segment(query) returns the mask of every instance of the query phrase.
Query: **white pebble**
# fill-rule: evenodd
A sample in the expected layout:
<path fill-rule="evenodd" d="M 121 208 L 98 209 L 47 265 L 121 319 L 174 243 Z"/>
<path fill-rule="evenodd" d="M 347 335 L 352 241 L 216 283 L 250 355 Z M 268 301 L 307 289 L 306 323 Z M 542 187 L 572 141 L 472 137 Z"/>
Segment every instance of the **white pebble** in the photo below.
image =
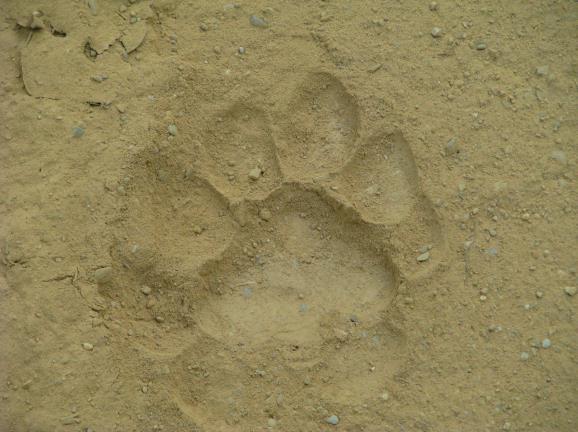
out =
<path fill-rule="evenodd" d="M 443 32 L 441 28 L 437 27 L 434 27 L 431 31 L 431 33 L 432 37 L 437 38 L 441 37 Z"/>

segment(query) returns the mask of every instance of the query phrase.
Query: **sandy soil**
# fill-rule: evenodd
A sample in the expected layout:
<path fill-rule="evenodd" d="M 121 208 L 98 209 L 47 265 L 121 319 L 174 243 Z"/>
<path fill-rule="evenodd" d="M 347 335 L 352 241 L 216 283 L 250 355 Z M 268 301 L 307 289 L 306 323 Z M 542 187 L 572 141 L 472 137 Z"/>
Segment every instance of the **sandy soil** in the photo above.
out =
<path fill-rule="evenodd" d="M 513 1 L 258 1 L 234 4 L 223 1 L 1 0 L 0 16 L 0 430 L 13 432 L 82 431 L 371 431 L 578 431 L 577 209 L 578 117 L 578 3 L 569 0 Z"/>

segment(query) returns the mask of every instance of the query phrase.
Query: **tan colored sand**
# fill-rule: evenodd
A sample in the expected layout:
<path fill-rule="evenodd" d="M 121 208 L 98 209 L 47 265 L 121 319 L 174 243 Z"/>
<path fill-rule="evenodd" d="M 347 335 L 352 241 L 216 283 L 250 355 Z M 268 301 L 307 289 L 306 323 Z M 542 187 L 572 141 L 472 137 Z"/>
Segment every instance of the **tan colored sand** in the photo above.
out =
<path fill-rule="evenodd" d="M 578 431 L 577 262 L 577 112 L 578 3 L 560 0 L 549 2 L 365 1 L 249 2 L 177 1 L 2 1 L 0 9 L 0 430 L 10 432 L 85 431 L 353 431 Z M 326 422 L 337 415 L 339 425 Z"/>

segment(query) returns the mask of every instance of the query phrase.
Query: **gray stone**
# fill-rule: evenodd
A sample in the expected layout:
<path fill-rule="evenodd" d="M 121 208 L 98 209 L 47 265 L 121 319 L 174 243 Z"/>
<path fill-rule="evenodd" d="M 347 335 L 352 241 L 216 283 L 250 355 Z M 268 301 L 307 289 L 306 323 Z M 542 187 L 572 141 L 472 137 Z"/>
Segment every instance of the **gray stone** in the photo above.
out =
<path fill-rule="evenodd" d="M 264 28 L 268 26 L 268 23 L 263 19 L 255 15 L 251 15 L 249 20 L 251 25 L 256 26 L 254 27 Z"/>
<path fill-rule="evenodd" d="M 452 138 L 446 143 L 445 148 L 445 154 L 446 156 L 450 156 L 455 154 L 459 152 L 459 148 L 457 139 L 455 137 L 453 138 Z"/>
<path fill-rule="evenodd" d="M 433 28 L 431 31 L 431 33 L 432 37 L 437 38 L 441 37 L 443 33 L 443 31 L 441 28 L 437 27 L 433 27 Z"/>
<path fill-rule="evenodd" d="M 547 75 L 549 71 L 549 67 L 545 65 L 544 66 L 540 66 L 536 68 L 536 71 L 535 71 L 538 76 L 545 76 Z"/>
<path fill-rule="evenodd" d="M 255 181 L 257 180 L 261 177 L 262 171 L 261 169 L 257 167 L 251 170 L 248 175 L 250 179 Z"/>
<path fill-rule="evenodd" d="M 498 254 L 499 253 L 497 248 L 495 247 L 491 247 L 486 250 L 486 251 L 489 255 L 493 256 L 497 256 Z"/>
<path fill-rule="evenodd" d="M 169 134 L 172 136 L 176 136 L 177 134 L 177 129 L 176 125 L 172 124 L 170 124 L 167 129 Z"/>
<path fill-rule="evenodd" d="M 567 163 L 567 159 L 566 154 L 562 151 L 558 150 L 554 150 L 551 154 L 551 158 L 556 161 L 563 165 L 566 165 Z"/>
<path fill-rule="evenodd" d="M 569 296 L 571 297 L 575 296 L 577 292 L 577 288 L 575 287 L 571 287 L 569 286 L 564 288 L 564 292 Z"/>
<path fill-rule="evenodd" d="M 426 253 L 423 253 L 417 257 L 417 261 L 420 262 L 424 262 L 430 259 L 430 253 L 428 252 L 424 252 Z"/>
<path fill-rule="evenodd" d="M 267 208 L 262 208 L 259 212 L 259 216 L 262 220 L 267 221 L 268 221 L 271 219 L 272 215 L 269 209 Z"/>
<path fill-rule="evenodd" d="M 325 419 L 325 422 L 332 425 L 336 425 L 338 424 L 340 420 L 338 416 L 334 415 L 331 415 Z"/>
<path fill-rule="evenodd" d="M 527 361 L 529 358 L 529 353 L 527 352 L 522 352 L 520 355 L 520 359 L 523 361 Z"/>
<path fill-rule="evenodd" d="M 487 44 L 482 40 L 478 40 L 477 42 L 476 40 L 475 46 L 476 50 L 485 50 L 487 48 Z"/>
<path fill-rule="evenodd" d="M 85 129 L 81 127 L 77 126 L 72 129 L 73 133 L 73 137 L 78 138 L 82 137 L 84 135 L 85 131 Z"/>
<path fill-rule="evenodd" d="M 97 269 L 94 273 L 94 277 L 95 281 L 99 284 L 106 284 L 112 281 L 113 271 L 112 267 L 104 267 Z"/>
<path fill-rule="evenodd" d="M 541 346 L 542 344 L 542 348 L 547 349 L 551 347 L 551 340 L 547 338 L 546 338 L 542 341 Z"/>

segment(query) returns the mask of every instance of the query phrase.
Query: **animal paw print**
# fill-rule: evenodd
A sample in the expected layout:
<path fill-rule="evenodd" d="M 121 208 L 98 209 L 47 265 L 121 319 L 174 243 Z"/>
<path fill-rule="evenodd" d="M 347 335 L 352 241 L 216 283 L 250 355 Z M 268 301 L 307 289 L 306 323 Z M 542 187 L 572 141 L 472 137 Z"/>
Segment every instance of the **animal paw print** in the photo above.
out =
<path fill-rule="evenodd" d="M 171 373 L 168 384 L 178 408 L 196 427 L 208 431 L 261 430 L 266 424 L 289 422 L 298 430 L 316 430 L 326 414 L 338 412 L 349 425 L 363 426 L 363 407 L 372 406 L 404 364 L 405 340 L 395 321 L 400 312 L 395 301 L 399 283 L 434 266 L 439 234 L 436 217 L 419 186 L 416 166 L 410 147 L 399 130 L 365 132 L 355 99 L 340 81 L 328 73 L 313 73 L 293 89 L 284 110 L 269 116 L 257 106 L 241 101 L 214 115 L 200 132 L 178 123 L 179 135 L 164 149 L 152 145 L 136 158 L 127 192 L 122 225 L 113 253 L 124 289 L 115 291 L 131 313 L 130 318 L 144 327 L 143 353 L 169 361 Z M 416 263 L 417 250 L 425 245 L 434 245 L 430 261 Z"/>

